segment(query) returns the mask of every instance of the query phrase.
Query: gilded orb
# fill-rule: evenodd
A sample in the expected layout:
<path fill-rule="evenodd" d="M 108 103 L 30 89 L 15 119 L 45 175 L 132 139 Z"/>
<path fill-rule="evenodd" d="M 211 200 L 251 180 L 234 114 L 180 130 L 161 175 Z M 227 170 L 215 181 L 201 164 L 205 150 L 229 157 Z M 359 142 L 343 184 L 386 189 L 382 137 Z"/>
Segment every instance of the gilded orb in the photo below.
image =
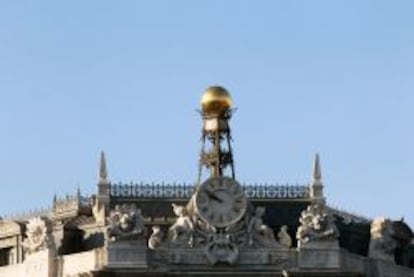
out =
<path fill-rule="evenodd" d="M 201 103 L 202 111 L 206 114 L 220 114 L 230 109 L 232 105 L 232 99 L 229 93 L 225 88 L 218 86 L 212 86 L 207 88 L 202 97 L 200 103 Z"/>

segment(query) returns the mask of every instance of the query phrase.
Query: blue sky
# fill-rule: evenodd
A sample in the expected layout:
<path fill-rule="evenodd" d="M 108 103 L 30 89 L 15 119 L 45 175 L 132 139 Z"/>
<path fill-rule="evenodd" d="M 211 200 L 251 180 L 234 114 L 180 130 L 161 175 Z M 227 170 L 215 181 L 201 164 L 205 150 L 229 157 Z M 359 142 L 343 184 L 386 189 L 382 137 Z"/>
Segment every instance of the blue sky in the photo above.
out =
<path fill-rule="evenodd" d="M 309 180 L 313 154 L 318 151 L 321 155 L 325 188 L 329 203 L 371 217 L 382 215 L 397 218 L 403 216 L 414 227 L 414 108 L 414 22 L 413 1 L 228 1 L 51 1 L 1 1 L 0 6 L 0 123 L 3 130 L 0 137 L 0 172 L 3 191 L 0 201 L 0 215 L 50 205 L 54 194 L 62 195 L 75 191 L 78 185 L 84 193 L 95 193 L 99 151 L 106 150 L 110 178 L 114 181 L 142 181 L 191 182 L 196 179 L 201 122 L 196 111 L 202 91 L 209 85 L 218 84 L 225 86 L 232 93 L 237 112 L 232 120 L 237 176 L 241 182 L 306 184 Z"/>

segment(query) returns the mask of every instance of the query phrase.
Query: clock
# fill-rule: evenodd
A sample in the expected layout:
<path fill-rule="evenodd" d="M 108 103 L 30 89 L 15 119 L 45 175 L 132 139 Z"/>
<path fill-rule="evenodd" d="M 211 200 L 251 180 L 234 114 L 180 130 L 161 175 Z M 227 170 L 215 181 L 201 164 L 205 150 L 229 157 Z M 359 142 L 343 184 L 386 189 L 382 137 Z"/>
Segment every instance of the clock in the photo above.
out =
<path fill-rule="evenodd" d="M 227 177 L 211 177 L 200 185 L 195 196 L 195 205 L 201 219 L 211 225 L 218 228 L 223 228 L 231 225 L 239 221 L 245 214 L 247 207 L 247 200 L 245 196 L 244 191 L 240 184 L 234 179 Z"/>

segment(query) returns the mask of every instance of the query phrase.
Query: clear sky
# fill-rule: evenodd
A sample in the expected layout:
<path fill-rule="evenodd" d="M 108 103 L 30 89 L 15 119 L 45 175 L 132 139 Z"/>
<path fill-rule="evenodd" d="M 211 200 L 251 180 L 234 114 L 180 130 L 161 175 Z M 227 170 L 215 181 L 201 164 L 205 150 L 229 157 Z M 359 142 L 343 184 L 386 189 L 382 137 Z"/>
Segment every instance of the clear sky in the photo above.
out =
<path fill-rule="evenodd" d="M 231 92 L 238 110 L 232 120 L 237 175 L 240 182 L 308 184 L 313 154 L 318 151 L 321 155 L 326 194 L 330 203 L 369 217 L 382 215 L 397 219 L 403 216 L 414 228 L 414 1 L 407 1 L 184 1 L 101 1 L 1 1 L 0 6 L 0 169 L 2 192 L 0 198 L 0 214 L 8 214 L 51 204 L 54 193 L 62 195 L 76 191 L 78 185 L 85 194 L 95 193 L 96 187 L 99 151 L 106 150 L 110 180 L 118 182 L 141 181 L 190 182 L 196 180 L 201 122 L 196 111 L 202 91 L 209 85 L 221 84 Z"/>

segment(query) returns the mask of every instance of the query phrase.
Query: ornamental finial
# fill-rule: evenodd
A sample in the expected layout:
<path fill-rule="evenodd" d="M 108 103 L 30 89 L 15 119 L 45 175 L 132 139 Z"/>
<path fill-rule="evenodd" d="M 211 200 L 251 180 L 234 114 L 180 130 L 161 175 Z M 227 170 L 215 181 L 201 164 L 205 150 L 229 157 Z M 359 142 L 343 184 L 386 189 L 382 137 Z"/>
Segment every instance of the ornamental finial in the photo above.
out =
<path fill-rule="evenodd" d="M 313 176 L 312 176 L 314 181 L 320 181 L 322 178 L 320 162 L 319 154 L 317 153 L 316 153 L 314 158 L 313 171 Z"/>
<path fill-rule="evenodd" d="M 211 86 L 204 91 L 201 100 L 201 113 L 203 121 L 202 138 L 202 149 L 200 157 L 198 183 L 201 183 L 202 172 L 204 167 L 210 171 L 211 177 L 218 177 L 226 175 L 226 170 L 229 166 L 231 171 L 230 173 L 232 178 L 235 179 L 235 174 L 231 142 L 231 134 L 229 122 L 232 114 L 232 99 L 228 91 L 224 88 L 220 86 Z"/>
<path fill-rule="evenodd" d="M 324 197 L 323 186 L 321 168 L 319 155 L 320 154 L 316 153 L 314 158 L 313 167 L 312 178 L 310 188 L 310 194 L 311 198 L 315 201 L 324 203 L 325 199 Z"/>
<path fill-rule="evenodd" d="M 227 112 L 231 107 L 233 102 L 230 93 L 224 88 L 220 86 L 211 86 L 206 89 L 202 96 L 200 103 L 202 108 L 203 113 L 207 115 L 210 114 L 221 114 Z"/>
<path fill-rule="evenodd" d="M 104 151 L 102 151 L 101 154 L 100 158 L 99 175 L 99 183 L 107 183 L 107 173 L 106 160 Z"/>
<path fill-rule="evenodd" d="M 79 183 L 77 187 L 77 193 L 76 191 L 77 197 L 79 200 L 81 196 L 81 191 Z"/>

